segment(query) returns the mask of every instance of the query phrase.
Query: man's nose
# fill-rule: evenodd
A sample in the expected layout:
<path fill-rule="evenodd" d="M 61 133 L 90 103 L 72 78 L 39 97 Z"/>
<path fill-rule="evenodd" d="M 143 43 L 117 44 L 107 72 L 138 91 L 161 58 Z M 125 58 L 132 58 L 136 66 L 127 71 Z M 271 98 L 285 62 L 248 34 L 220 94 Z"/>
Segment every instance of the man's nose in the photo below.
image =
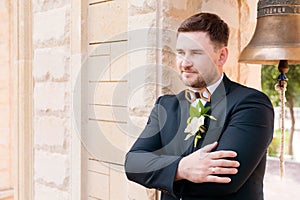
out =
<path fill-rule="evenodd" d="M 192 62 L 188 59 L 187 58 L 183 58 L 182 63 L 181 62 L 182 67 L 186 68 L 187 67 L 191 67 L 192 66 Z"/>

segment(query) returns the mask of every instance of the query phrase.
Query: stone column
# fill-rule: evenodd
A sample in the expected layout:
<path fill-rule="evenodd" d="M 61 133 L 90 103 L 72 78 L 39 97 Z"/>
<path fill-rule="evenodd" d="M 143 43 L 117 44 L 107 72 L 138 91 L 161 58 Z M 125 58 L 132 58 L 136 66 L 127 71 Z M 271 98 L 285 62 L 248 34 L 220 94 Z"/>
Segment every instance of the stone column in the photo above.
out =
<path fill-rule="evenodd" d="M 38 1 L 33 1 L 33 30 L 34 60 L 33 65 L 34 87 L 34 173 L 34 199 L 52 199 L 71 199 L 70 176 L 71 165 L 70 164 L 71 160 L 70 156 L 71 148 L 70 132 L 71 126 L 71 109 L 71 95 L 70 46 L 70 29 L 71 25 L 70 18 L 70 13 L 71 5 L 70 1 L 53 1 L 42 0 Z"/>
<path fill-rule="evenodd" d="M 13 100 L 15 98 L 14 94 L 14 86 L 15 82 L 11 79 L 13 74 L 12 59 L 11 61 L 12 56 L 11 53 L 12 35 L 10 31 L 12 26 L 12 21 L 10 20 L 12 15 L 11 4 L 8 0 L 4 0 L 0 2 L 0 23 L 2 27 L 0 31 L 0 86 L 0 151 L 0 199 L 11 200 L 13 199 L 14 180 L 13 171 L 15 162 L 13 162 L 14 154 L 14 137 L 13 126 L 15 121 L 13 121 L 15 108 Z"/>

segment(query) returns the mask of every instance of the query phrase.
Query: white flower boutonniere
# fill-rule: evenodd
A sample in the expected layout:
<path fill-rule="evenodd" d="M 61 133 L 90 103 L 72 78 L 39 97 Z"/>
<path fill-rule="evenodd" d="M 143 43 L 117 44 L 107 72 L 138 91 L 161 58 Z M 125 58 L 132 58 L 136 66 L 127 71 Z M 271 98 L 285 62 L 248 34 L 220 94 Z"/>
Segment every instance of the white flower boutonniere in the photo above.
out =
<path fill-rule="evenodd" d="M 206 128 L 204 125 L 204 121 L 205 117 L 208 117 L 213 120 L 216 120 L 216 118 L 212 116 L 207 114 L 208 110 L 209 112 L 210 107 L 204 107 L 200 99 L 196 105 L 192 104 L 191 103 L 190 110 L 190 116 L 187 121 L 187 125 L 188 124 L 184 132 L 187 133 L 185 140 L 188 140 L 190 137 L 195 136 L 194 141 L 194 147 L 196 147 L 199 139 L 201 139 L 203 134 L 206 130 Z"/>

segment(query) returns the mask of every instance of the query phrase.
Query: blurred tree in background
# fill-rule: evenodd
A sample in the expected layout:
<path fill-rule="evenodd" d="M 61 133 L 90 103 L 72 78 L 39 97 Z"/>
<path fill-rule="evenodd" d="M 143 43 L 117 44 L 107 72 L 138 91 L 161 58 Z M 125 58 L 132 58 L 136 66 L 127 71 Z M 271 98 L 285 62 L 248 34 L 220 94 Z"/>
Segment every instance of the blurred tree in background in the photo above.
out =
<path fill-rule="evenodd" d="M 289 65 L 289 71 L 286 75 L 288 79 L 287 90 L 285 94 L 286 96 L 286 105 L 289 110 L 290 115 L 291 119 L 291 126 L 289 130 L 288 154 L 293 156 L 293 141 L 295 129 L 295 120 L 294 107 L 300 107 L 300 65 Z M 280 91 L 275 90 L 275 85 L 277 82 L 277 78 L 280 73 L 278 71 L 277 66 L 273 65 L 264 65 L 261 70 L 262 91 L 269 96 L 271 100 L 274 107 L 280 106 Z"/>

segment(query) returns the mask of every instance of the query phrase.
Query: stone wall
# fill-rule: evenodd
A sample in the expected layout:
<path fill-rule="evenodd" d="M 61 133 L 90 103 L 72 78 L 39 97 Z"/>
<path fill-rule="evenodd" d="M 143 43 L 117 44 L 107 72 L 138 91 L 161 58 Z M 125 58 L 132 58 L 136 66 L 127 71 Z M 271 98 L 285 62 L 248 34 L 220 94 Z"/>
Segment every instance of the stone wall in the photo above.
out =
<path fill-rule="evenodd" d="M 10 66 L 12 62 L 11 57 L 11 46 L 12 40 L 10 32 L 11 28 L 10 20 L 11 14 L 10 16 L 11 5 L 8 0 L 2 0 L 0 3 L 0 22 L 1 26 L 0 35 L 0 114 L 0 178 L 0 199 L 9 200 L 13 198 L 13 188 L 14 184 L 13 167 L 14 150 L 13 146 L 14 142 L 12 124 L 13 117 L 14 111 L 13 100 L 12 102 L 14 87 L 13 89 L 14 81 L 11 76 Z"/>
<path fill-rule="evenodd" d="M 174 51 L 176 40 L 176 29 L 182 20 L 198 11 L 216 12 L 229 24 L 231 32 L 229 47 L 229 59 L 225 67 L 226 73 L 233 79 L 250 86 L 260 88 L 259 66 L 248 66 L 237 62 L 239 53 L 249 40 L 254 30 L 257 1 L 244 0 L 103 0 L 32 0 L 33 31 L 33 52 L 34 102 L 33 118 L 34 142 L 34 199 L 80 199 L 82 194 L 85 200 L 87 193 L 103 199 L 145 199 L 147 195 L 152 199 L 157 198 L 157 193 L 127 181 L 123 169 L 124 155 L 144 126 L 150 111 L 158 96 L 168 93 L 178 93 L 183 87 L 176 73 Z M 13 144 L 12 124 L 13 113 L 12 92 L 15 74 L 9 68 L 12 64 L 10 50 L 12 41 L 9 21 L 11 20 L 9 0 L 2 0 L 0 4 L 0 21 L 3 28 L 0 31 L 0 113 L 0 191 L 13 188 L 13 175 L 11 170 L 13 165 Z M 106 156 L 100 159 L 93 155 L 81 158 L 81 148 L 73 133 L 73 124 L 74 113 L 80 115 L 79 132 L 83 130 L 82 134 L 87 134 L 91 124 L 99 124 L 105 136 L 121 153 L 103 151 L 98 147 L 104 145 L 100 139 L 95 146 Z M 74 82 L 78 79 L 76 71 L 88 64 L 87 73 L 82 73 L 82 90 L 74 91 Z M 79 97 L 84 99 L 82 107 L 73 107 L 72 98 L 75 92 L 80 92 Z M 84 54 L 84 49 L 90 49 L 88 60 L 81 59 L 85 55 L 74 56 L 74 48 L 76 54 Z M 93 84 L 99 86 L 95 91 L 84 91 Z M 80 183 L 85 189 L 81 193 Z M 94 96 L 85 97 L 86 93 Z M 92 111 L 97 118 L 92 118 Z M 104 72 L 99 78 L 99 72 Z M 84 140 L 82 146 L 86 145 Z"/>
<path fill-rule="evenodd" d="M 128 4 L 122 0 L 98 0 L 80 1 L 83 5 L 79 5 L 81 10 L 74 14 L 75 0 L 63 0 L 59 1 L 43 0 L 33 0 L 33 44 L 34 56 L 33 65 L 34 89 L 34 199 L 79 199 L 79 196 L 72 196 L 72 189 L 74 168 L 79 168 L 83 176 L 83 187 L 88 187 L 87 192 L 98 198 L 107 199 L 144 199 L 147 194 L 145 188 L 127 182 L 122 169 L 123 156 L 132 144 L 142 128 L 157 97 L 162 94 L 179 92 L 183 87 L 178 78 L 174 65 L 174 50 L 176 39 L 176 30 L 180 22 L 187 17 L 199 11 L 215 12 L 225 19 L 229 23 L 231 31 L 230 44 L 230 58 L 226 65 L 225 70 L 231 78 L 245 84 L 259 87 L 261 80 L 251 78 L 250 74 L 257 78 L 257 73 L 246 66 L 237 63 L 238 54 L 251 35 L 254 28 L 256 4 L 249 0 L 245 1 L 225 0 L 128 0 Z M 92 154 L 80 161 L 88 167 L 81 170 L 79 166 L 72 166 L 72 148 L 73 144 L 72 135 L 72 122 L 73 112 L 87 112 L 83 117 L 84 126 L 89 127 L 82 134 L 90 133 L 91 124 L 100 124 L 105 137 L 115 146 L 121 148 L 123 155 L 103 152 L 107 155 L 102 160 Z M 94 84 L 99 88 L 95 91 L 82 91 L 81 96 L 88 94 L 86 105 L 77 109 L 72 107 L 73 88 L 72 81 L 78 79 L 71 71 L 78 63 L 73 63 L 72 56 L 72 47 L 76 46 L 78 40 L 84 41 L 84 31 L 87 31 L 88 42 L 83 42 L 84 48 L 91 49 L 88 60 L 79 64 L 88 65 L 87 73 L 82 76 L 82 83 L 88 88 Z M 77 39 L 72 38 L 72 27 L 77 30 L 81 25 L 85 28 Z M 120 120 L 114 116 L 116 111 L 127 112 L 126 120 Z M 123 90 L 116 94 L 114 90 L 117 85 L 124 85 Z M 156 192 L 149 191 L 148 195 L 153 199 L 157 198 Z M 97 147 L 103 147 L 102 140 L 97 140 Z M 95 111 L 96 118 L 92 118 L 91 111 Z M 104 72 L 99 79 L 99 71 Z M 87 15 L 81 15 L 87 9 Z M 85 140 L 81 145 L 86 145 Z"/>
<path fill-rule="evenodd" d="M 71 159 L 70 155 L 71 143 L 70 137 L 71 121 L 71 99 L 70 95 L 71 91 L 70 81 L 71 77 L 70 64 L 70 31 L 71 23 L 70 16 L 71 2 L 68 0 L 55 1 L 45 0 L 34 0 L 32 5 L 33 9 L 33 43 L 34 55 L 33 66 L 34 88 L 34 199 L 41 199 L 45 200 L 49 199 L 71 199 L 70 193 Z"/>
<path fill-rule="evenodd" d="M 124 155 L 144 126 L 150 111 L 157 97 L 167 93 L 175 93 L 184 88 L 177 76 L 174 51 L 177 27 L 183 19 L 199 11 L 216 12 L 229 24 L 231 32 L 229 47 L 229 59 L 225 66 L 225 72 L 234 80 L 246 85 L 260 88 L 260 66 L 239 64 L 237 60 L 240 52 L 254 32 L 257 1 L 247 0 L 91 0 L 32 0 L 33 14 L 33 50 L 34 104 L 33 122 L 34 136 L 34 199 L 40 200 L 89 199 L 97 198 L 106 200 L 123 199 L 158 199 L 158 193 L 154 190 L 148 190 L 134 183 L 127 181 L 123 169 Z M 14 107 L 13 98 L 13 86 L 17 76 L 10 71 L 13 62 L 10 50 L 13 42 L 10 23 L 12 17 L 9 0 L 1 0 L 0 5 L 0 20 L 2 27 L 0 31 L 0 175 L 0 198 L 11 196 L 13 185 L 13 144 L 17 144 L 12 132 Z M 80 145 L 74 136 L 72 120 L 74 113 L 79 116 L 79 132 L 83 130 L 82 134 L 91 133 L 83 128 L 93 124 L 99 124 L 106 138 L 123 153 L 107 152 L 103 147 L 103 140 L 96 140 L 96 146 L 106 158 L 91 155 L 81 158 L 81 145 L 86 146 L 85 140 Z M 276 192 L 282 185 L 270 186 L 278 177 L 271 173 L 266 178 L 267 199 L 278 196 Z M 74 91 L 74 82 L 78 77 L 74 70 L 79 70 L 87 64 L 89 68 L 87 73 L 82 73 L 82 90 Z M 81 92 L 78 97 L 86 98 L 82 107 L 73 107 L 72 96 L 77 92 Z M 93 96 L 85 97 L 90 91 L 83 90 L 94 84 L 100 89 L 92 92 Z M 91 49 L 88 60 L 81 59 L 85 55 L 73 56 L 74 50 L 76 54 L 84 54 L 84 49 Z M 293 179 L 285 183 L 286 187 L 300 181 Z M 290 170 L 287 174 L 293 171 L 289 178 L 295 175 L 298 170 Z M 300 165 L 286 164 L 293 168 L 298 169 Z M 90 116 L 93 110 L 97 119 Z M 270 164 L 267 170 L 274 171 Z M 24 180 L 25 184 L 31 184 L 29 180 Z M 24 54 L 30 54 L 26 48 Z M 98 73 L 104 71 L 100 78 Z M 91 103 L 90 99 L 99 101 Z M 115 91 L 117 85 L 122 86 Z M 24 137 L 30 136 L 29 132 Z"/>

